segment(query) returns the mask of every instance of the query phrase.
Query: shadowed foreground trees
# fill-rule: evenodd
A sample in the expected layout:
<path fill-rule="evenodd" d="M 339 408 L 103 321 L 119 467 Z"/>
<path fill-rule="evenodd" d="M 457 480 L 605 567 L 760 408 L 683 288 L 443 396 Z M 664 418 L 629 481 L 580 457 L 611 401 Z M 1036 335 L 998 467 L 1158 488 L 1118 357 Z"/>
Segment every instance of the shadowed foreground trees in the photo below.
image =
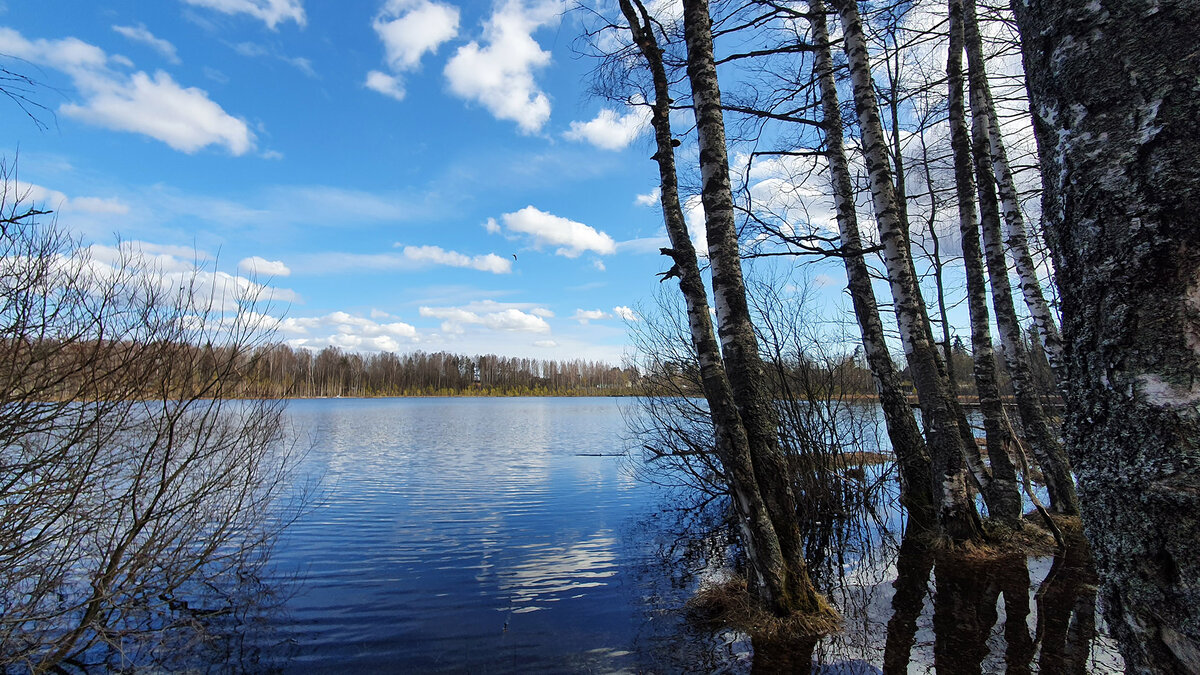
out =
<path fill-rule="evenodd" d="M 160 273 L 125 247 L 119 260 L 106 262 L 90 258 L 68 236 L 6 190 L 0 217 L 0 669 L 46 672 L 64 667 L 117 669 L 156 663 L 213 637 L 206 629 L 241 610 L 244 594 L 264 591 L 258 577 L 274 540 L 292 512 L 290 471 L 296 459 L 285 439 L 280 400 L 231 401 L 229 397 L 250 352 L 266 338 L 250 320 L 252 301 L 222 298 L 219 289 L 205 289 L 201 272 L 180 278 Z"/>
<path fill-rule="evenodd" d="M 1200 200 L 1200 97 L 1196 86 L 1200 65 L 1200 36 L 1193 24 L 1200 7 L 1196 0 L 1112 3 L 1034 0 L 1012 3 L 1021 33 L 1044 182 L 1044 217 L 1063 299 L 1067 413 L 1065 436 L 1079 480 L 1079 499 L 1101 578 L 1108 623 L 1120 641 L 1129 671 L 1165 673 L 1200 672 L 1200 491 L 1200 251 L 1200 222 L 1194 205 Z"/>

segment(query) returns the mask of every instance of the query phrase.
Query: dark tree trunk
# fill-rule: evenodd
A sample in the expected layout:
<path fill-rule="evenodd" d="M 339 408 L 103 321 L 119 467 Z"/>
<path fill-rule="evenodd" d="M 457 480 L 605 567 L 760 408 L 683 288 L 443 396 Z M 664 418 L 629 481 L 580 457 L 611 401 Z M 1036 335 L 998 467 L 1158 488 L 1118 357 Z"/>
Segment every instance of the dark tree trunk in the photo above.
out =
<path fill-rule="evenodd" d="M 753 574 L 753 585 L 770 605 L 777 605 L 780 597 L 787 597 L 789 566 L 781 549 L 769 510 L 761 495 L 753 463 L 751 442 L 745 430 L 721 356 L 710 318 L 707 294 L 680 204 L 669 116 L 669 90 L 660 48 L 653 32 L 653 24 L 640 0 L 621 0 L 621 6 L 635 42 L 648 64 L 655 90 L 652 119 L 656 143 L 655 159 L 659 165 L 664 222 L 673 248 L 663 250 L 675 263 L 663 278 L 678 277 L 685 301 L 692 343 L 700 364 L 703 389 L 708 402 L 716 439 L 716 452 L 730 479 L 729 491 L 738 514 L 742 537 Z"/>
<path fill-rule="evenodd" d="M 778 441 L 777 416 L 749 311 L 742 272 L 729 171 L 722 109 L 713 48 L 708 0 L 684 0 L 683 20 L 687 53 L 687 72 L 691 86 L 698 133 L 702 199 L 705 211 L 714 300 L 724 364 L 752 451 L 753 466 L 760 490 L 775 529 L 783 559 L 782 582 L 772 599 L 775 611 L 782 615 L 793 611 L 816 612 L 821 605 L 805 566 L 803 544 L 791 482 L 792 472 Z"/>
<path fill-rule="evenodd" d="M 935 497 L 929 456 L 921 433 L 903 390 L 888 349 L 869 270 L 864 257 L 853 195 L 853 185 L 844 146 L 842 120 L 834 76 L 834 69 L 823 0 L 809 0 L 810 20 L 815 45 L 814 68 L 820 89 L 827 157 L 850 295 L 860 330 L 866 359 L 874 377 L 889 436 L 900 471 L 902 484 L 901 501 L 921 528 L 936 527 L 937 501 Z"/>
<path fill-rule="evenodd" d="M 1030 0 L 1013 3 L 1021 35 L 1046 184 L 1048 234 L 1063 299 L 1063 330 L 1068 374 L 1066 440 L 1078 473 L 1085 526 L 1100 573 L 1109 627 L 1119 639 L 1129 672 L 1200 672 L 1200 436 L 1200 217 L 1200 136 L 1195 129 L 1200 116 L 1200 34 L 1194 26 L 1200 11 L 1198 0 L 1102 2 L 1087 0 Z"/>

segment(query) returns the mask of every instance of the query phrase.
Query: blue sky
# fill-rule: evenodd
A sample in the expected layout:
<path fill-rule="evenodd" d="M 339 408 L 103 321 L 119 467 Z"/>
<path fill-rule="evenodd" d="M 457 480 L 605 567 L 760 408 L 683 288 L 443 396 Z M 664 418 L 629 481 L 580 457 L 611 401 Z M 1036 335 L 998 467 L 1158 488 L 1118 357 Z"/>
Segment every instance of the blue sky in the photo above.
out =
<path fill-rule="evenodd" d="M 626 347 L 624 318 L 657 287 L 663 239 L 660 211 L 648 195 L 658 183 L 642 112 L 587 95 L 594 62 L 577 54 L 580 17 L 555 0 L 315 2 L 311 0 L 7 1 L 0 11 L 0 65 L 38 80 L 33 97 L 50 111 L 37 113 L 49 127 L 42 131 L 11 101 L 0 104 L 4 156 L 18 161 L 21 190 L 56 210 L 60 223 L 107 250 L 117 233 L 170 266 L 186 266 L 197 258 L 234 276 L 255 274 L 283 318 L 280 337 L 298 345 L 398 351 L 422 350 L 619 361 Z"/>

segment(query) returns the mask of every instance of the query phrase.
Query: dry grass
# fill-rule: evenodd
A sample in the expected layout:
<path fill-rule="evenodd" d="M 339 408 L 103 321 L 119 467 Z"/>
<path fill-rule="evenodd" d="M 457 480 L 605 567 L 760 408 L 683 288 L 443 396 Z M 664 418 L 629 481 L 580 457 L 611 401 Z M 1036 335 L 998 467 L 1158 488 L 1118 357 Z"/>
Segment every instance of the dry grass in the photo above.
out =
<path fill-rule="evenodd" d="M 795 612 L 785 617 L 778 617 L 763 607 L 756 596 L 748 590 L 745 579 L 741 577 L 734 577 L 724 582 L 705 586 L 689 601 L 687 607 L 689 618 L 701 624 L 716 627 L 728 627 L 750 635 L 756 642 L 783 643 L 806 637 L 817 637 L 841 630 L 842 617 L 822 596 L 818 596 L 818 609 L 814 612 Z"/>

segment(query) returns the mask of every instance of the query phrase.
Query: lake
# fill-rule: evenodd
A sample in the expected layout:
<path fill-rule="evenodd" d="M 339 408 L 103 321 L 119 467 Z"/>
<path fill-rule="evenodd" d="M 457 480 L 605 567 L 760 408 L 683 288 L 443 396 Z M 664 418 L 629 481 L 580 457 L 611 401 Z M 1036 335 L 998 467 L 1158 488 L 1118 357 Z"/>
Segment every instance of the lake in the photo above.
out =
<path fill-rule="evenodd" d="M 322 478 L 322 494 L 280 541 L 273 558 L 279 587 L 288 591 L 280 608 L 255 620 L 230 668 L 292 672 L 743 672 L 751 669 L 751 642 L 738 632 L 701 629 L 686 620 L 682 607 L 694 589 L 695 577 L 677 572 L 668 515 L 676 497 L 666 489 L 633 479 L 624 453 L 622 408 L 634 400 L 601 398 L 297 399 L 288 410 L 301 443 L 311 446 L 301 473 Z M 946 659 L 947 644 L 984 667 L 1013 657 L 1009 643 L 1027 646 L 1033 672 L 1058 669 L 1055 653 L 1069 648 L 1078 655 L 1068 664 L 1075 672 L 1120 672 L 1110 640 L 1095 635 L 1095 587 L 1054 556 L 1030 557 L 1014 576 L 1011 560 L 1002 565 L 1008 582 L 956 590 L 954 574 L 938 574 L 937 588 L 924 560 L 904 561 L 894 541 L 860 560 L 846 558 L 829 594 L 847 616 L 847 631 L 822 642 L 811 655 L 829 673 L 876 673 L 883 664 L 891 620 L 912 623 L 907 671 L 925 672 Z M 1031 604 L 1024 614 L 1029 646 L 1005 622 L 1005 607 L 1014 607 L 1014 583 Z M 1060 609 L 1051 610 L 1036 591 L 1056 578 Z M 892 602 L 906 592 L 894 580 L 915 563 L 923 578 L 908 574 L 908 605 Z M 963 626 L 962 606 L 970 608 L 974 629 L 966 636 L 946 631 Z M 992 575 L 986 565 L 968 570 L 974 579 Z M 1081 580 L 1062 590 L 1062 579 Z"/>

